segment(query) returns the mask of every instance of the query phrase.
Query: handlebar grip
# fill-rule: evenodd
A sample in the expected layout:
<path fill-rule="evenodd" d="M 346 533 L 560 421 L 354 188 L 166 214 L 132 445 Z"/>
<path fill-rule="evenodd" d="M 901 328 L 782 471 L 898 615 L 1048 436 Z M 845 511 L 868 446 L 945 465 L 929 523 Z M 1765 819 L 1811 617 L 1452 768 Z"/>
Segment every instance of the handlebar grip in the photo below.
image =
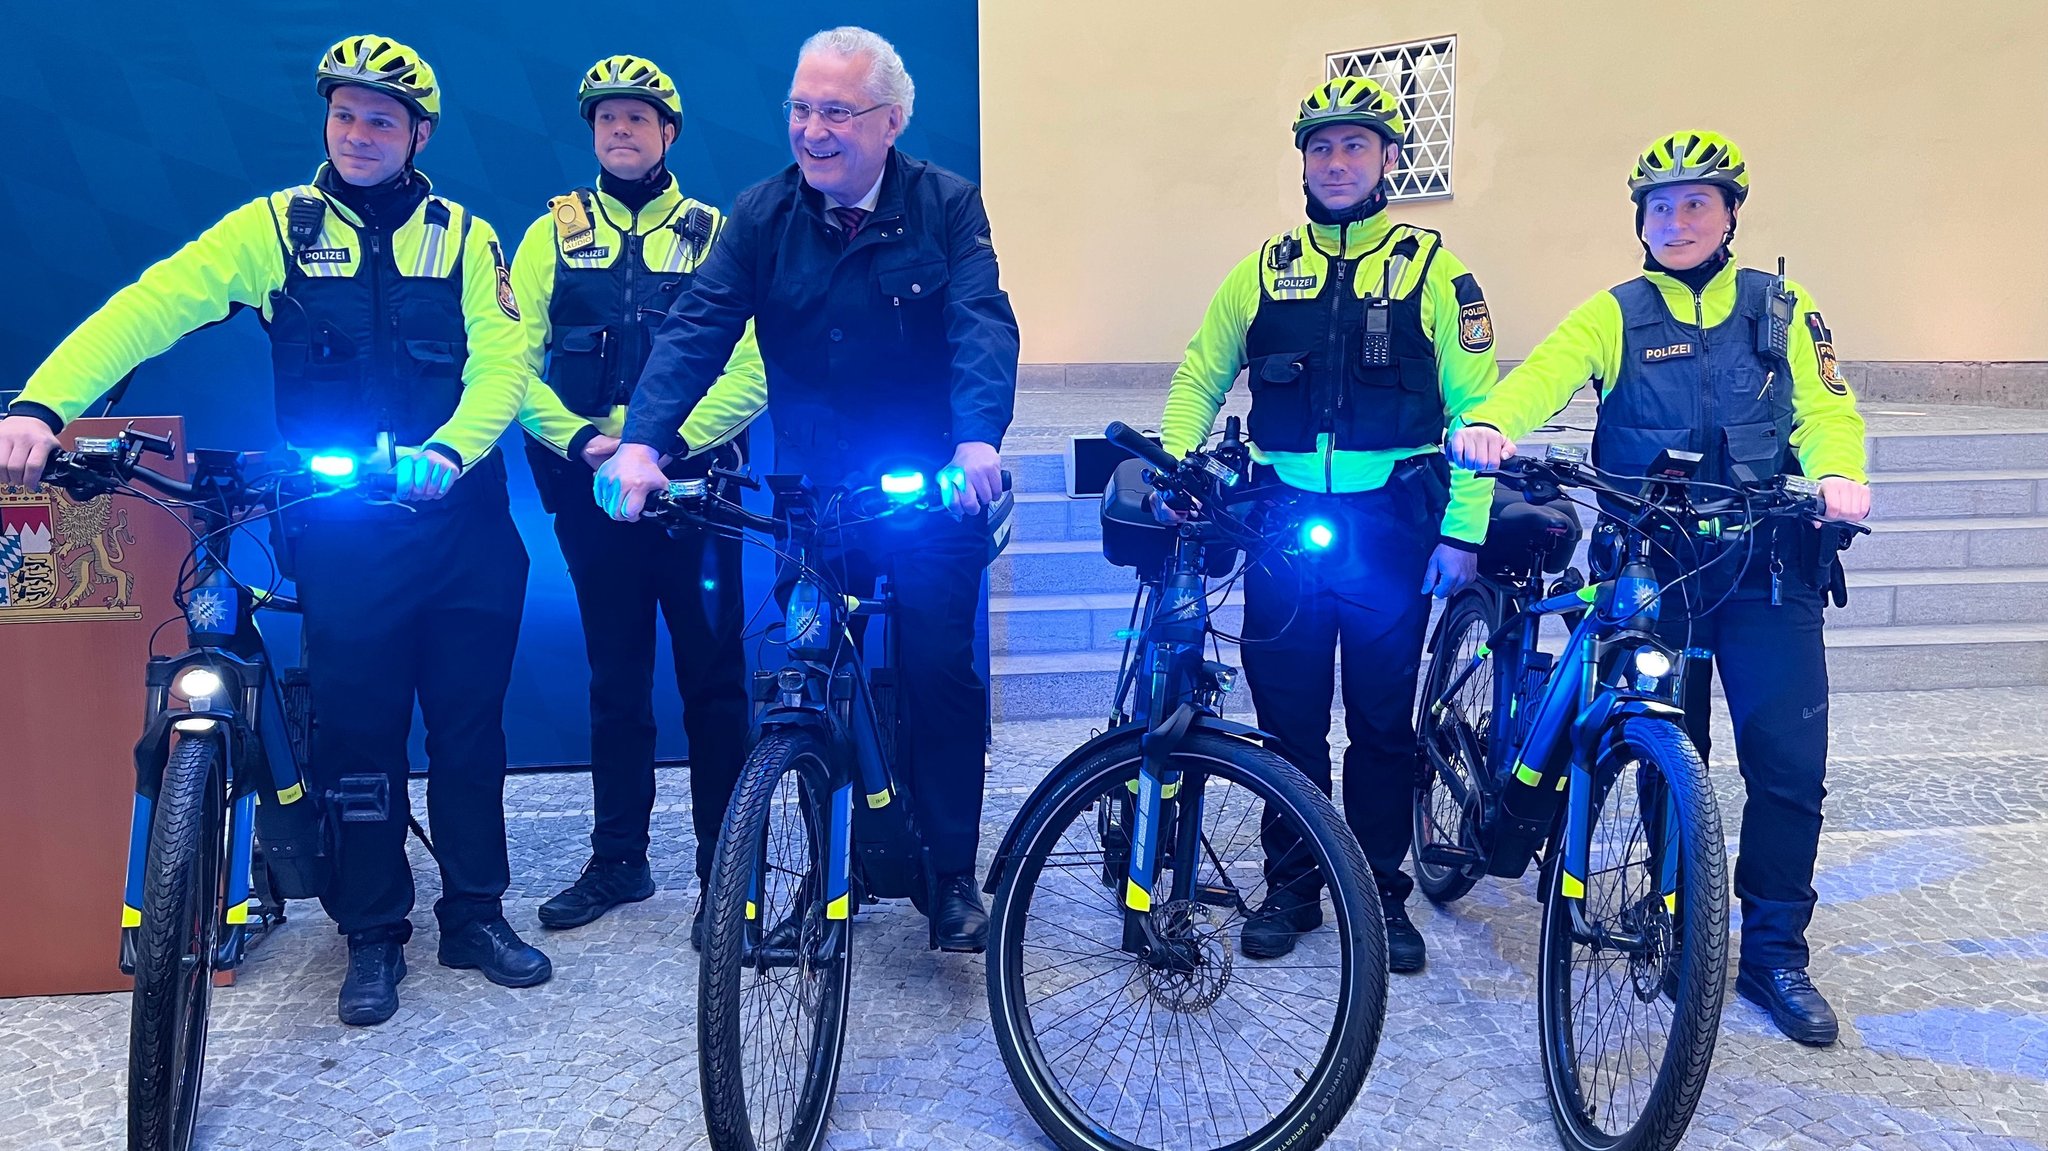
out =
<path fill-rule="evenodd" d="M 1105 428 L 1105 436 L 1112 443 L 1123 448 L 1131 454 L 1146 461 L 1163 472 L 1171 473 L 1179 468 L 1179 462 L 1172 455 L 1137 431 L 1121 421 L 1114 421 Z"/>

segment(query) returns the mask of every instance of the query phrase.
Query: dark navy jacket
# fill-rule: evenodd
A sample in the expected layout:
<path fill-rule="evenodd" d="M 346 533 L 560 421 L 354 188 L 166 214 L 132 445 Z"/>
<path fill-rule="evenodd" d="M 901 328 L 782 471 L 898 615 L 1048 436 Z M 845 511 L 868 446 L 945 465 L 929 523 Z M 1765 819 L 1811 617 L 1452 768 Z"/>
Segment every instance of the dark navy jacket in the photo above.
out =
<path fill-rule="evenodd" d="M 1001 286 L 987 218 L 978 188 L 951 172 L 891 150 L 874 211 L 849 244 L 828 221 L 824 196 L 805 185 L 796 165 L 741 194 L 715 249 L 661 326 L 628 411 L 624 440 L 671 451 L 684 418 L 722 371 L 749 317 L 754 318 L 775 432 L 777 468 L 830 484 L 857 472 L 907 466 L 933 471 L 951 458 L 955 443 L 974 440 L 999 446 L 1013 414 L 1019 346 L 1015 315 Z"/>

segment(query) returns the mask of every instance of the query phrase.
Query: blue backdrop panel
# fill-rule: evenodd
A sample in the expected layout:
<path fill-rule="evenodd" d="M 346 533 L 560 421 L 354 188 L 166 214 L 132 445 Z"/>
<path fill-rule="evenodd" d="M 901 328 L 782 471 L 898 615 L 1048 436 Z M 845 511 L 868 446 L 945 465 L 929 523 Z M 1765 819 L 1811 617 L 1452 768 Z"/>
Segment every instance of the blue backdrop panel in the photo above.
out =
<path fill-rule="evenodd" d="M 732 0 L 596 9 L 519 0 L 485 5 L 303 0 L 269 5 L 114 3 L 85 6 L 40 2 L 15 7 L 0 46 L 1 211 L 12 226 L 0 263 L 0 399 L 16 390 L 56 341 L 120 287 L 241 203 L 308 178 L 322 157 L 321 104 L 311 87 L 319 53 L 347 33 L 376 32 L 408 42 L 435 66 L 444 88 L 444 119 L 418 164 L 442 192 L 491 222 L 509 247 L 555 194 L 596 179 L 590 132 L 575 112 L 576 85 L 591 62 L 619 52 L 650 56 L 675 78 L 686 108 L 683 132 L 668 161 L 687 193 L 720 205 L 791 161 L 780 109 L 801 40 L 819 29 L 852 21 L 896 43 L 918 87 L 913 119 L 899 146 L 977 180 L 979 169 L 978 44 L 975 0 L 871 0 L 855 6 L 800 0 L 771 5 Z M 548 519 L 540 510 L 515 439 L 507 438 L 515 514 L 534 564 L 506 724 L 515 764 L 580 762 L 587 758 L 587 673 L 572 593 Z M 194 334 L 139 372 L 116 413 L 183 412 L 194 446 L 254 448 L 275 444 L 267 345 L 252 316 Z M 663 757 L 683 754 L 679 708 L 666 670 L 655 688 Z M 749 549 L 749 594 L 758 597 L 770 580 L 758 549 Z M 238 564 L 253 581 L 266 574 L 250 557 Z"/>

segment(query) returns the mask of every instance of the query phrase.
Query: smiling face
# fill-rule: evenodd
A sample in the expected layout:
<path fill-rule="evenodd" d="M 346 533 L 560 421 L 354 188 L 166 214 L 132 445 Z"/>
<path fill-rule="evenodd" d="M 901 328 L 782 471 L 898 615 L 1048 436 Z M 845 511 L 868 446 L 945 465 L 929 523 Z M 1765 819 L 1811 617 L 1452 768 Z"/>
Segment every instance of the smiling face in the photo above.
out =
<path fill-rule="evenodd" d="M 1722 189 L 1710 184 L 1682 184 L 1654 189 L 1645 197 L 1643 207 L 1642 241 L 1661 266 L 1676 271 L 1690 270 L 1713 257 L 1721 248 L 1734 221 L 1733 212 Z"/>
<path fill-rule="evenodd" d="M 877 103 L 866 90 L 874 61 L 864 53 L 845 58 L 832 52 L 814 52 L 800 59 L 789 93 L 789 100 L 810 106 L 814 111 L 800 123 L 793 116 L 788 126 L 793 154 L 807 184 L 845 205 L 858 201 L 879 181 L 889 150 L 903 130 L 904 117 L 901 105 L 890 105 L 835 125 L 818 110 L 836 107 L 859 113 Z"/>
<path fill-rule="evenodd" d="M 411 155 L 425 149 L 434 125 L 421 118 L 415 126 L 415 117 L 404 103 L 385 93 L 355 85 L 336 86 L 330 94 L 325 129 L 328 156 L 337 174 L 350 185 L 365 187 L 380 184 L 400 173 Z"/>
<path fill-rule="evenodd" d="M 639 180 L 654 170 L 675 138 L 674 130 L 649 102 L 629 97 L 616 97 L 597 102 L 592 111 L 595 153 L 605 171 L 622 180 Z"/>
<path fill-rule="evenodd" d="M 1367 199 L 1398 160 L 1399 145 L 1390 143 L 1377 133 L 1361 125 L 1335 124 L 1313 132 L 1303 144 L 1304 183 L 1319 202 L 1332 213 L 1346 211 Z"/>

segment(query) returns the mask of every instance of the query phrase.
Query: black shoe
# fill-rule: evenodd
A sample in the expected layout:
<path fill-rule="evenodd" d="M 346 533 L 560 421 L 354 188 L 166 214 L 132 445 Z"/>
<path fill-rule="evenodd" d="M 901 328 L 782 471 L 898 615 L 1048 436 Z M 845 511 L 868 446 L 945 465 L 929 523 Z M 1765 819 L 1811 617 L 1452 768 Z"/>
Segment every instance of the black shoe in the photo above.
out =
<path fill-rule="evenodd" d="M 1812 982 L 1805 968 L 1757 968 L 1744 964 L 1739 967 L 1737 990 L 1742 997 L 1767 1011 L 1780 1031 L 1793 1040 L 1809 1046 L 1824 1047 L 1835 1044 L 1840 1028 L 1833 1010 Z"/>
<path fill-rule="evenodd" d="M 552 975 L 552 965 L 544 953 L 520 939 L 504 918 L 500 917 L 488 921 L 469 924 L 441 935 L 438 960 L 443 966 L 460 969 L 479 969 L 492 983 L 515 988 L 531 987 L 548 981 Z"/>
<path fill-rule="evenodd" d="M 1290 954 L 1301 935 L 1321 927 L 1323 920 L 1320 892 L 1309 898 L 1296 893 L 1281 891 L 1269 895 L 1245 923 L 1240 936 L 1240 951 L 1249 959 L 1272 959 Z"/>
<path fill-rule="evenodd" d="M 1407 974 L 1421 972 L 1426 964 L 1426 946 L 1424 938 L 1408 917 L 1404 903 L 1388 902 L 1383 905 L 1387 939 L 1388 970 L 1393 973 Z"/>
<path fill-rule="evenodd" d="M 352 938 L 349 943 L 349 965 L 339 992 L 338 1013 L 341 1022 L 353 1026 L 373 1026 L 387 1021 L 396 1011 L 398 1004 L 397 985 L 406 975 L 401 943 L 389 940 L 359 941 Z"/>
<path fill-rule="evenodd" d="M 644 860 L 629 861 L 602 859 L 592 856 L 576 883 L 541 905 L 537 916 L 542 927 L 559 930 L 586 925 L 620 904 L 646 900 L 654 894 L 655 888 L 648 863 Z"/>
<path fill-rule="evenodd" d="M 706 927 L 708 908 L 708 893 L 704 885 L 700 884 L 699 895 L 691 926 L 691 943 L 694 951 L 701 953 L 705 947 Z"/>
<path fill-rule="evenodd" d="M 929 913 L 932 945 L 937 949 L 950 952 L 981 953 L 986 950 L 988 931 L 987 914 L 971 870 L 940 877 L 936 884 L 934 905 Z"/>

